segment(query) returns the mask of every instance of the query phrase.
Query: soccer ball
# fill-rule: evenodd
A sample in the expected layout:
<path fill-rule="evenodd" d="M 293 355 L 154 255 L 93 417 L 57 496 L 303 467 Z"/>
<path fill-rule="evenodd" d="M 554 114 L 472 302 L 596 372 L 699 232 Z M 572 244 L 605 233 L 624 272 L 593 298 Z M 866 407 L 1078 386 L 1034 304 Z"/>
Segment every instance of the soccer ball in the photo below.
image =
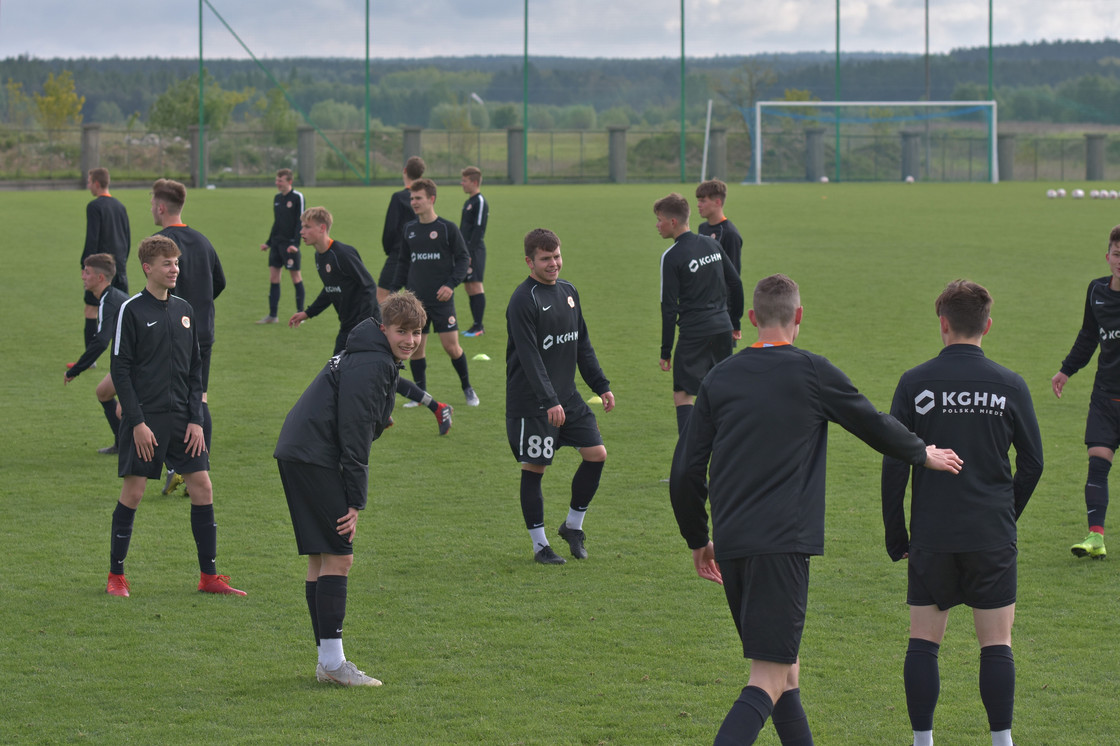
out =
<path fill-rule="evenodd" d="M 904 180 L 906 184 L 907 183 L 910 184 L 910 183 L 914 183 L 915 179 L 912 175 L 907 175 Z"/>
<path fill-rule="evenodd" d="M 1081 199 L 1086 195 L 1082 189 L 1075 189 L 1071 191 L 1071 196 L 1075 199 Z"/>
<path fill-rule="evenodd" d="M 1099 199 L 1100 197 L 1100 191 L 1095 189 L 1090 191 L 1090 197 L 1093 199 Z"/>
<path fill-rule="evenodd" d="M 1066 195 L 1066 191 L 1064 188 L 1060 188 L 1057 190 L 1057 194 L 1058 198 L 1064 198 Z"/>
<path fill-rule="evenodd" d="M 1120 195 L 1116 190 L 1110 190 L 1109 195 L 1110 199 L 1117 199 Z"/>
<path fill-rule="evenodd" d="M 1055 199 L 1058 195 L 1056 190 L 1052 189 L 1047 189 L 1046 195 L 1048 199 Z"/>
<path fill-rule="evenodd" d="M 827 176 L 823 175 L 820 178 L 820 183 L 825 184 L 829 183 L 829 179 Z"/>

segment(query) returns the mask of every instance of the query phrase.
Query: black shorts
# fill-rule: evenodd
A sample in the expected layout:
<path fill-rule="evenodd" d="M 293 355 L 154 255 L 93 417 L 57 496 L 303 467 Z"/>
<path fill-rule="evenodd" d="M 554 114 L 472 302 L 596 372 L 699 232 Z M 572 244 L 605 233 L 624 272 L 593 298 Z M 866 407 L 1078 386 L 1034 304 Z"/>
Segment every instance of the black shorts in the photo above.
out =
<path fill-rule="evenodd" d="M 347 514 L 349 508 L 346 502 L 344 486 L 340 470 L 309 464 L 280 460 L 277 463 L 295 534 L 298 553 L 302 555 L 320 554 L 353 555 L 353 543 L 337 532 L 337 520 Z"/>
<path fill-rule="evenodd" d="M 1091 395 L 1086 424 L 1084 443 L 1089 447 L 1104 447 L 1114 451 L 1120 446 L 1120 401 L 1111 398 L 1104 394 L 1094 391 Z"/>
<path fill-rule="evenodd" d="M 741 639 L 745 658 L 788 664 L 797 662 L 807 607 L 810 555 L 801 553 L 783 553 L 758 555 L 719 562 L 727 602 Z"/>
<path fill-rule="evenodd" d="M 700 337 L 679 336 L 672 362 L 673 380 L 673 389 L 694 396 L 698 393 L 700 384 L 711 368 L 731 354 L 732 350 L 732 332 L 724 332 L 718 334 Z"/>
<path fill-rule="evenodd" d="M 286 269 L 290 271 L 300 271 L 301 252 L 298 251 L 290 253 L 287 250 L 287 245 L 281 246 L 274 246 L 270 246 L 268 263 L 270 267 L 274 267 Z"/>
<path fill-rule="evenodd" d="M 394 280 L 397 269 L 397 255 L 394 253 L 387 256 L 377 282 L 378 287 L 395 293 L 401 287 L 396 285 Z"/>
<path fill-rule="evenodd" d="M 470 251 L 470 264 L 468 273 L 465 278 L 465 282 L 483 282 L 486 259 L 486 252 L 485 247 Z"/>
<path fill-rule="evenodd" d="M 569 446 L 577 449 L 604 445 L 595 417 L 585 402 L 577 398 L 578 403 L 565 408 L 566 419 L 564 425 L 558 428 L 551 425 L 546 415 L 530 417 L 507 417 L 507 435 L 511 450 L 518 462 L 537 465 L 550 465 L 556 450 L 563 446 Z"/>
<path fill-rule="evenodd" d="M 454 300 L 443 302 L 423 302 L 427 317 L 423 330 L 426 334 L 430 330 L 436 333 L 455 332 L 458 328 Z"/>
<path fill-rule="evenodd" d="M 118 476 L 141 476 L 151 479 L 160 479 L 164 464 L 179 473 L 186 474 L 201 471 L 209 471 L 209 458 L 206 452 L 194 457 L 188 455 L 184 441 L 189 420 L 186 412 L 178 413 L 158 413 L 145 415 L 145 422 L 152 431 L 157 441 L 152 461 L 142 461 L 136 452 L 133 436 L 133 428 L 122 423 L 119 432 Z"/>
<path fill-rule="evenodd" d="M 1017 547 L 1015 542 L 1001 548 L 976 552 L 949 553 L 929 552 L 911 547 L 909 552 L 907 604 L 913 606 L 927 606 L 935 604 L 943 611 L 961 603 L 975 609 L 994 609 L 1006 607 L 1016 602 L 1017 584 Z"/>

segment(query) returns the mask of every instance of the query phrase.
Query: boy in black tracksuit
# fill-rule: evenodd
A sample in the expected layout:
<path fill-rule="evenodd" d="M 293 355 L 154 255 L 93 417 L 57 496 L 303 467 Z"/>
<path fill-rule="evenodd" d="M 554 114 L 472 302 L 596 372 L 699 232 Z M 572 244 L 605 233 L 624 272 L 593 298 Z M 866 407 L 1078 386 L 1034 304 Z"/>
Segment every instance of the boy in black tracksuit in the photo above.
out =
<path fill-rule="evenodd" d="M 297 311 L 304 310 L 305 289 L 302 281 L 300 243 L 301 217 L 305 209 L 304 195 L 293 188 L 293 174 L 291 169 L 284 168 L 277 171 L 275 182 L 278 192 L 273 199 L 274 219 L 267 241 L 260 246 L 261 251 L 269 251 L 268 263 L 270 274 L 269 303 L 269 314 L 256 323 L 269 324 L 278 322 L 278 307 L 280 295 L 280 281 L 283 268 L 287 269 L 293 283 Z"/>
<path fill-rule="evenodd" d="M 662 238 L 672 238 L 676 241 L 660 258 L 662 331 L 659 363 L 662 370 L 673 374 L 673 396 L 679 435 L 690 414 L 701 381 L 713 366 L 731 354 L 734 340 L 741 338 L 739 329 L 743 306 L 742 283 L 730 260 L 717 242 L 689 231 L 688 220 L 690 211 L 688 203 L 681 195 L 674 193 L 654 203 L 658 231 Z M 672 351 L 675 326 L 681 327 L 674 360 Z"/>
<path fill-rule="evenodd" d="M 465 241 L 470 258 L 470 267 L 464 282 L 472 314 L 472 326 L 462 333 L 466 336 L 475 337 L 484 334 L 483 318 L 485 309 L 485 295 L 483 283 L 485 273 L 486 255 L 485 234 L 487 227 L 490 208 L 489 203 L 481 193 L 480 189 L 482 177 L 480 168 L 471 166 L 461 170 L 461 187 L 468 196 L 463 205 L 459 227 Z"/>
<path fill-rule="evenodd" d="M 109 171 L 104 168 L 95 168 L 88 171 L 87 186 L 94 199 L 86 205 L 86 235 L 81 258 L 81 265 L 84 269 L 86 258 L 94 254 L 107 253 L 113 257 L 117 274 L 111 278 L 112 285 L 127 296 L 129 289 L 127 275 L 127 262 L 131 248 L 130 223 L 126 209 L 122 203 L 111 195 L 109 190 L 110 178 Z M 98 299 L 87 289 L 85 293 L 85 327 L 84 338 L 87 348 L 96 333 Z"/>
<path fill-rule="evenodd" d="M 402 172 L 403 189 L 394 193 L 389 202 L 383 227 L 382 244 L 386 259 L 377 282 L 377 297 L 378 303 L 384 302 L 391 292 L 398 290 L 402 286 L 396 282 L 397 264 L 401 249 L 404 225 L 417 218 L 411 206 L 411 186 L 413 182 L 420 179 L 426 169 L 426 163 L 418 156 L 412 156 L 407 159 Z"/>
<path fill-rule="evenodd" d="M 697 204 L 697 213 L 706 220 L 695 230 L 698 235 L 711 238 L 720 244 L 738 274 L 742 277 L 741 258 L 743 239 L 737 228 L 723 213 L 727 195 L 727 185 L 719 179 L 712 179 L 699 184 L 696 190 Z"/>
<path fill-rule="evenodd" d="M 566 540 L 575 559 L 587 558 L 582 527 L 585 512 L 598 486 L 607 453 L 594 416 L 575 386 L 576 368 L 589 387 L 602 399 L 605 412 L 613 410 L 615 400 L 592 347 L 575 287 L 557 278 L 562 265 L 559 238 L 550 230 L 536 229 L 527 234 L 524 244 L 530 275 L 514 292 L 507 307 L 507 364 L 506 411 L 507 433 L 511 449 L 521 465 L 521 509 L 532 543 L 535 561 L 545 564 L 565 564 L 549 545 L 544 528 L 542 477 L 556 449 L 567 444 L 578 449 L 583 459 L 573 478 L 568 518 L 560 525 L 559 535 Z"/>
<path fill-rule="evenodd" d="M 309 556 L 305 594 L 318 650 L 317 680 L 347 686 L 379 686 L 381 682 L 365 674 L 345 659 L 342 642 L 348 575 L 353 559 L 353 541 L 359 512 L 367 505 L 369 448 L 391 422 L 400 367 L 418 345 L 425 315 L 422 306 L 409 292 L 390 296 L 379 311 L 384 324 L 368 318 L 356 325 L 347 338 L 344 349 L 323 368 L 290 411 L 281 430 L 275 452 L 300 554 Z"/>
<path fill-rule="evenodd" d="M 799 648 L 807 601 L 809 556 L 823 554 L 827 426 L 834 421 L 882 453 L 889 453 L 906 463 L 957 472 L 961 462 L 952 451 L 929 447 L 890 416 L 876 410 L 842 372 L 824 358 L 792 346 L 803 314 L 797 284 L 782 274 L 758 282 L 749 319 L 758 329 L 758 342 L 714 367 L 702 382 L 693 413 L 678 444 L 670 477 L 671 504 L 699 576 L 722 584 L 750 666 L 750 679 L 720 728 L 715 744 L 751 744 L 770 715 L 783 743 L 812 743 L 798 688 Z M 710 499 L 714 537 L 710 541 L 705 500 Z"/>
<path fill-rule="evenodd" d="M 198 342 L 198 328 L 190 304 L 169 292 L 177 282 L 179 249 L 171 239 L 157 234 L 142 241 L 137 252 L 147 278 L 145 289 L 125 302 L 119 311 L 110 371 L 122 405 L 119 474 L 124 480 L 112 523 L 110 574 L 106 591 L 113 596 L 129 596 L 129 587 L 124 575 L 124 561 L 128 553 L 135 513 L 144 493 L 147 479 L 159 477 L 164 463 L 184 477 L 190 493 L 192 530 L 196 544 L 200 569 L 199 591 L 239 596 L 245 593 L 229 586 L 227 576 L 216 574 L 216 530 L 207 450 L 203 434 L 202 365 Z"/>
<path fill-rule="evenodd" d="M 908 559 L 907 602 L 910 606 L 910 634 L 903 675 L 915 746 L 930 746 L 939 685 L 938 652 L 951 606 L 963 603 L 972 608 L 980 647 L 980 689 L 989 720 L 993 746 L 1011 746 L 1015 671 L 1010 642 L 1016 595 L 1016 523 L 1041 476 L 1043 467 L 1041 438 L 1028 387 L 1019 375 L 985 358 L 980 344 L 991 325 L 991 297 L 985 287 L 960 279 L 948 285 L 935 302 L 944 348 L 937 357 L 903 374 L 894 395 L 890 413 L 927 443 L 949 442 L 969 466 L 955 478 L 921 469 L 913 469 L 909 536 L 902 503 L 912 474 L 910 465 L 888 456 L 883 459 L 882 498 L 887 550 L 892 560 Z M 1012 445 L 1017 455 L 1013 478 L 1008 453 Z"/>

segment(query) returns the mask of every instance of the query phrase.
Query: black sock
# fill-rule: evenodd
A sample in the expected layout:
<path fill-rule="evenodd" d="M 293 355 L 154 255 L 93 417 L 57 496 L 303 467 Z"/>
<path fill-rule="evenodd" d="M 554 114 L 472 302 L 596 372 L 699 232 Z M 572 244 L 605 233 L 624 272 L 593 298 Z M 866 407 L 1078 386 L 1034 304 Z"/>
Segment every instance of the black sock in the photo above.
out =
<path fill-rule="evenodd" d="M 544 516 L 542 485 L 543 474 L 523 469 L 521 473 L 520 492 L 520 499 L 523 516 L 527 528 L 531 529 L 543 526 Z"/>
<path fill-rule="evenodd" d="M 675 407 L 678 432 L 678 438 L 682 435 L 691 414 L 694 405 L 688 404 Z"/>
<path fill-rule="evenodd" d="M 573 477 L 571 485 L 571 497 L 570 506 L 573 510 L 585 511 L 597 491 L 605 462 L 595 462 L 584 460 L 577 469 Z"/>
<path fill-rule="evenodd" d="M 1094 456 L 1088 458 L 1088 475 L 1085 487 L 1085 500 L 1089 527 L 1099 526 L 1103 527 L 1105 523 L 1106 512 L 1109 500 L 1108 480 L 1111 464 L 1108 460 Z"/>
<path fill-rule="evenodd" d="M 92 319 L 85 319 L 84 332 L 84 339 L 85 345 L 87 348 L 96 335 L 98 323 L 97 318 Z"/>
<path fill-rule="evenodd" d="M 216 525 L 212 503 L 207 505 L 191 505 L 191 525 L 197 551 L 200 573 L 216 575 Z"/>
<path fill-rule="evenodd" d="M 128 553 L 133 527 L 136 510 L 128 507 L 118 501 L 112 516 L 111 533 L 110 572 L 116 574 L 124 574 L 124 561 Z"/>
<path fill-rule="evenodd" d="M 316 585 L 315 609 L 318 622 L 318 634 L 321 639 L 341 639 L 342 631 L 346 610 L 347 588 L 347 577 L 335 575 L 320 575 Z"/>
<path fill-rule="evenodd" d="M 305 593 L 306 601 L 310 616 L 316 645 L 318 647 L 320 643 L 320 639 L 317 610 L 317 583 L 314 581 L 305 581 Z"/>
<path fill-rule="evenodd" d="M 115 446 L 119 444 L 119 432 L 121 419 L 117 417 L 116 410 L 117 403 L 115 398 L 105 402 L 100 402 L 103 408 L 105 416 L 113 434 L 114 442 Z"/>
<path fill-rule="evenodd" d="M 305 302 L 305 290 L 304 283 L 301 281 L 297 283 L 294 283 L 295 297 L 297 311 L 303 311 Z"/>
<path fill-rule="evenodd" d="M 421 404 L 427 407 L 434 412 L 438 409 L 438 404 L 430 395 L 415 383 L 405 378 L 398 376 L 396 387 L 396 392 L 401 395 L 411 400 Z"/>
<path fill-rule="evenodd" d="M 940 688 L 938 660 L 939 644 L 919 638 L 910 638 L 904 662 L 904 682 L 908 711 L 913 731 L 931 731 L 933 727 L 933 719 Z"/>
<path fill-rule="evenodd" d="M 773 709 L 773 704 L 768 694 L 758 687 L 747 686 L 733 705 L 721 725 L 714 742 L 714 746 L 746 746 L 753 744 Z"/>
<path fill-rule="evenodd" d="M 205 446 L 208 453 L 212 452 L 211 451 L 212 429 L 213 427 L 211 415 L 207 402 L 202 402 L 203 419 L 202 426 Z"/>
<path fill-rule="evenodd" d="M 277 282 L 274 283 L 270 283 L 269 294 L 269 316 L 273 317 L 277 317 L 278 313 L 278 306 L 281 294 L 280 284 Z"/>
<path fill-rule="evenodd" d="M 1010 646 L 1002 645 L 994 645 L 980 648 L 979 687 L 982 701 L 986 709 L 991 731 L 1009 730 L 1012 724 L 1014 704 L 1015 678 L 1015 670 L 1013 654 Z"/>
<path fill-rule="evenodd" d="M 426 358 L 411 359 L 409 364 L 413 380 L 416 386 L 422 390 L 426 390 Z"/>
<path fill-rule="evenodd" d="M 771 717 L 772 722 L 783 746 L 813 746 L 813 740 L 800 697 L 800 689 L 792 689 L 784 692 L 774 706 Z"/>
<path fill-rule="evenodd" d="M 459 357 L 451 360 L 453 366 L 461 381 L 461 386 L 464 390 L 472 386 L 469 379 L 467 359 L 464 351 Z"/>
<path fill-rule="evenodd" d="M 468 298 L 474 325 L 481 328 L 483 325 L 483 317 L 485 309 L 485 293 L 480 293 L 476 295 L 469 295 Z"/>

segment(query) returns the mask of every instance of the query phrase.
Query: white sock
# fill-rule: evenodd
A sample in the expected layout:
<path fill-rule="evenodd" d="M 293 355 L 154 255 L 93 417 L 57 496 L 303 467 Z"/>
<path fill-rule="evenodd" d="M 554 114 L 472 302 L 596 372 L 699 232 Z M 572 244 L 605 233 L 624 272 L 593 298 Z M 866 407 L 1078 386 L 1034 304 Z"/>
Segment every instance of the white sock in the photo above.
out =
<path fill-rule="evenodd" d="M 581 530 L 586 511 L 579 511 L 570 508 L 566 522 L 568 528 Z"/>
<path fill-rule="evenodd" d="M 930 731 L 913 731 L 913 742 L 914 746 L 933 746 L 933 741 L 932 730 Z"/>
<path fill-rule="evenodd" d="M 991 734 L 992 742 L 993 746 L 1014 746 L 1011 737 L 1011 733 L 1010 729 L 1000 731 L 992 731 Z"/>
<path fill-rule="evenodd" d="M 534 554 L 549 544 L 544 526 L 535 528 L 529 529 L 530 536 L 533 546 L 533 550 Z"/>
<path fill-rule="evenodd" d="M 432 396 L 429 393 L 425 392 L 419 404 L 425 407 L 430 404 L 432 400 Z"/>
<path fill-rule="evenodd" d="M 319 650 L 319 662 L 325 669 L 329 671 L 338 669 L 345 660 L 342 638 L 322 638 Z"/>

